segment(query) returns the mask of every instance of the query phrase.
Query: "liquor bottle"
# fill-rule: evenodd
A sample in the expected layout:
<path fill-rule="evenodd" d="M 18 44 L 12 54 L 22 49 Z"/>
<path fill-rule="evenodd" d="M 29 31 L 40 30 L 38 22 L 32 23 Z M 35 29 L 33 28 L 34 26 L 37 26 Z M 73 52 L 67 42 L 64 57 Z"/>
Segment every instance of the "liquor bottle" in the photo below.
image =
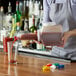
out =
<path fill-rule="evenodd" d="M 0 30 L 2 30 L 4 26 L 3 27 L 4 23 L 4 10 L 3 6 L 1 6 L 0 11 L 0 26 L 1 24 Z"/>
<path fill-rule="evenodd" d="M 23 3 L 23 14 L 22 25 L 20 33 L 28 33 L 29 32 L 29 28 L 28 30 L 29 27 L 29 23 L 28 25 L 29 19 L 29 1 L 27 0 L 28 1 L 24 0 Z M 27 47 L 29 42 L 29 40 L 21 40 L 22 45 L 23 47 Z"/>
<path fill-rule="evenodd" d="M 23 2 L 19 1 L 19 10 L 22 15 L 23 12 Z"/>
<path fill-rule="evenodd" d="M 26 0 L 24 0 L 23 3 L 23 9 L 22 14 L 24 20 L 25 17 L 25 13 L 26 9 L 25 11 L 26 5 Z"/>
<path fill-rule="evenodd" d="M 33 21 L 32 26 L 29 27 L 29 31 L 33 33 L 37 31 L 37 29 L 35 25 L 35 17 L 36 16 L 32 15 L 32 23 Z"/>
<path fill-rule="evenodd" d="M 24 27 L 23 28 L 25 32 L 27 30 L 25 30 L 27 26 L 28 29 L 29 25 L 28 23 L 29 21 L 29 1 L 28 0 L 26 1 L 24 0 L 23 5 L 23 15 Z"/>
<path fill-rule="evenodd" d="M 37 36 L 38 42 L 42 41 L 40 39 L 40 33 L 42 26 L 42 20 L 41 19 L 43 18 L 39 17 L 37 24 Z M 37 50 L 41 50 L 44 51 L 45 50 L 45 46 L 41 43 L 37 43 Z"/>
<path fill-rule="evenodd" d="M 30 0 L 29 3 L 29 17 L 31 17 L 33 13 L 34 9 L 33 5 L 34 7 L 34 4 L 32 0 Z"/>
<path fill-rule="evenodd" d="M 8 10 L 8 14 L 11 14 L 12 12 L 12 7 L 10 2 L 9 1 Z"/>
<path fill-rule="evenodd" d="M 6 24 L 8 32 L 10 33 L 12 26 L 12 15 L 13 15 L 12 11 L 12 7 L 10 2 L 9 1 L 8 8 L 8 13 L 7 11 L 5 18 L 6 20 Z"/>
<path fill-rule="evenodd" d="M 29 28 L 28 30 L 29 26 L 29 1 L 27 0 L 25 3 L 25 8 L 24 21 L 24 31 L 29 32 Z"/>
<path fill-rule="evenodd" d="M 39 14 L 39 1 L 36 0 L 34 4 L 34 9 L 35 21 L 35 26 L 37 30 L 37 26 L 38 28 L 40 18 L 38 17 L 40 17 Z"/>
<path fill-rule="evenodd" d="M 39 16 L 41 20 L 42 22 L 43 20 L 43 7 L 41 3 L 39 1 Z"/>
<path fill-rule="evenodd" d="M 16 35 L 17 35 L 17 34 L 21 28 L 22 22 L 22 16 L 20 11 L 19 10 L 19 1 L 16 1 L 16 12 L 13 14 L 12 19 L 12 29 L 10 35 L 10 37 L 12 37 Z"/>
<path fill-rule="evenodd" d="M 20 11 L 19 10 L 19 1 L 16 1 L 16 12 L 17 18 L 17 22 L 20 22 L 21 18 L 21 16 L 22 16 Z"/>
<path fill-rule="evenodd" d="M 34 18 L 34 0 L 33 1 L 31 0 L 30 0 L 29 5 L 29 31 L 32 32 L 34 31 L 32 31 L 33 27 L 32 29 L 33 25 L 35 25 L 35 19 L 32 18 Z M 31 29 L 30 30 L 30 28 L 31 28 Z"/>
<path fill-rule="evenodd" d="M 5 17 L 4 10 L 3 6 L 1 6 L 0 11 L 0 40 L 2 45 L 3 43 L 3 37 L 7 37 L 8 34 L 7 33 L 5 21 Z"/>
<path fill-rule="evenodd" d="M 26 18 L 24 21 L 24 31 L 28 33 L 29 31 L 29 22 Z"/>
<path fill-rule="evenodd" d="M 34 15 L 38 17 L 39 15 L 39 2 L 37 1 L 35 1 L 34 6 Z"/>
<path fill-rule="evenodd" d="M 27 33 L 25 34 L 29 33 L 28 24 L 28 20 L 27 19 L 23 19 L 22 23 L 22 27 L 20 28 L 22 28 L 20 32 L 19 31 L 20 35 L 22 33 L 24 34 Z M 28 47 L 30 44 L 30 40 L 21 40 L 22 47 Z"/>
<path fill-rule="evenodd" d="M 16 24 L 16 31 L 20 31 L 21 30 L 22 22 L 22 15 L 20 11 L 19 10 L 20 5 L 19 7 L 20 3 L 19 1 L 16 1 L 16 14 L 15 18 Z"/>
<path fill-rule="evenodd" d="M 25 19 L 27 19 L 28 21 L 29 17 L 29 1 L 27 0 L 26 2 L 25 13 Z"/>
<path fill-rule="evenodd" d="M 35 25 L 35 17 L 36 16 L 32 15 L 32 26 L 30 26 L 29 31 L 32 33 L 36 33 L 37 29 Z M 34 41 L 32 39 L 30 46 L 31 48 L 36 49 L 36 43 L 32 42 Z"/>

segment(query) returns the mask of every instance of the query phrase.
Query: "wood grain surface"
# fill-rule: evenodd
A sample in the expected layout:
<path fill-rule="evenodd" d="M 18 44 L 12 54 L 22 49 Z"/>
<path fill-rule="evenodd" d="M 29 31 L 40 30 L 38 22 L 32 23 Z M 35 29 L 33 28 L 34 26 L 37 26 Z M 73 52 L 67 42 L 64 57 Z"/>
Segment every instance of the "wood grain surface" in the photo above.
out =
<path fill-rule="evenodd" d="M 62 62 L 58 61 L 45 58 L 43 58 L 32 56 L 24 55 L 20 54 L 17 56 L 17 60 L 18 64 L 9 64 L 8 61 L 8 55 L 1 52 L 0 53 L 0 76 L 76 76 L 76 63 L 70 63 Z M 49 64 L 47 63 L 52 63 L 50 64 L 56 63 L 60 63 L 65 65 L 65 68 L 61 70 L 56 69 L 56 70 L 52 72 L 53 71 L 43 72 L 42 69 L 43 65 Z"/>

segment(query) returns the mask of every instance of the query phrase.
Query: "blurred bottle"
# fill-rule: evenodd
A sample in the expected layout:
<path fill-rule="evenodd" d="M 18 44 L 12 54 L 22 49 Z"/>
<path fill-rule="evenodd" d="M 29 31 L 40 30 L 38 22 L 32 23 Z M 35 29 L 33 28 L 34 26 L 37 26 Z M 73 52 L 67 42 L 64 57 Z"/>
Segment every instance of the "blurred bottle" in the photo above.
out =
<path fill-rule="evenodd" d="M 28 24 L 28 20 L 27 19 L 23 19 L 22 23 L 21 32 L 20 30 L 19 34 L 24 34 L 27 33 L 25 34 L 29 33 Z M 30 43 L 30 41 L 28 40 L 21 40 L 22 46 L 23 47 L 28 47 Z"/>
<path fill-rule="evenodd" d="M 34 8 L 34 4 L 32 0 L 30 0 L 29 3 L 29 16 L 30 18 L 33 14 Z"/>
<path fill-rule="evenodd" d="M 28 0 L 26 1 L 24 0 L 24 5 L 25 3 L 24 8 L 24 13 L 25 11 L 24 16 L 24 33 L 27 33 L 25 34 L 29 33 L 29 1 Z M 22 46 L 25 47 L 29 47 L 30 43 L 30 41 L 28 40 L 21 40 Z"/>
<path fill-rule="evenodd" d="M 10 16 L 12 13 L 12 7 L 10 2 L 9 1 L 8 8 L 8 12 L 7 12 Z"/>
<path fill-rule="evenodd" d="M 20 30 L 23 31 L 24 31 L 24 19 L 22 17 L 22 24 Z"/>
<path fill-rule="evenodd" d="M 41 3 L 39 1 L 39 17 L 41 20 L 42 22 L 43 20 L 43 7 Z"/>
<path fill-rule="evenodd" d="M 20 31 L 22 23 L 22 15 L 20 11 L 19 10 L 19 1 L 16 1 L 16 12 L 13 14 L 12 19 L 12 29 L 10 35 L 10 37 L 14 37 L 12 36 L 17 35 L 18 31 Z"/>
<path fill-rule="evenodd" d="M 30 0 L 29 5 L 30 10 L 29 11 L 29 28 L 30 32 L 34 32 L 34 30 L 37 31 L 37 27 L 39 19 L 39 4 L 37 0 L 36 1 L 32 0 L 34 1 Z"/>
<path fill-rule="evenodd" d="M 37 29 L 35 25 L 35 17 L 36 16 L 32 15 L 32 26 L 29 27 L 29 31 L 33 33 L 36 33 Z M 36 43 L 35 43 L 32 41 L 34 40 L 30 41 L 30 46 L 32 49 L 36 49 Z"/>
<path fill-rule="evenodd" d="M 34 4 L 34 15 L 38 17 L 39 15 L 39 2 L 36 0 Z"/>
<path fill-rule="evenodd" d="M 19 1 L 19 10 L 22 15 L 23 15 L 23 2 L 21 1 Z"/>
<path fill-rule="evenodd" d="M 22 16 L 20 11 L 19 10 L 19 1 L 16 1 L 16 17 L 17 15 L 16 20 L 18 22 L 20 22 L 21 18 L 21 16 Z"/>
<path fill-rule="evenodd" d="M 40 19 L 40 10 L 39 9 L 40 5 L 40 1 L 38 1 L 36 0 L 34 4 L 34 9 L 35 21 L 35 26 L 37 29 L 35 30 L 37 30 L 39 25 Z"/>
<path fill-rule="evenodd" d="M 13 15 L 12 10 L 11 3 L 9 1 L 8 8 L 8 12 L 7 12 L 5 17 L 6 23 L 6 30 L 7 28 L 9 35 L 12 28 L 12 13 Z"/>
<path fill-rule="evenodd" d="M 3 43 L 3 37 L 6 37 L 8 35 L 7 32 L 5 22 L 5 17 L 4 10 L 3 6 L 1 6 L 0 11 L 0 40 L 2 45 Z"/>
<path fill-rule="evenodd" d="M 0 8 L 0 26 L 1 24 L 0 30 L 2 30 L 4 26 L 3 23 L 4 25 L 4 9 L 2 5 Z"/>
<path fill-rule="evenodd" d="M 35 25 L 35 17 L 36 16 L 32 15 L 32 22 L 33 22 L 31 26 L 29 27 L 29 31 L 33 33 L 37 31 L 37 29 Z"/>
<path fill-rule="evenodd" d="M 16 28 L 16 33 L 17 33 L 21 30 L 22 22 L 22 15 L 20 10 L 19 9 L 20 6 L 21 8 L 20 3 L 19 1 L 16 1 L 16 12 L 15 16 Z"/>
<path fill-rule="evenodd" d="M 25 13 L 25 19 L 27 19 L 28 21 L 29 17 L 29 1 L 27 0 L 26 2 Z"/>
<path fill-rule="evenodd" d="M 23 3 L 23 12 L 22 10 L 23 20 L 25 17 L 25 13 L 26 9 L 25 11 L 26 5 L 26 0 L 24 0 Z"/>
<path fill-rule="evenodd" d="M 37 36 L 38 42 L 41 42 L 40 35 L 41 35 L 40 31 L 41 33 L 42 23 L 41 19 L 40 17 L 39 24 L 37 26 Z M 36 45 L 38 50 L 44 51 L 45 50 L 45 46 L 41 43 L 37 43 L 37 45 Z"/>
<path fill-rule="evenodd" d="M 24 30 L 25 32 L 29 32 L 29 22 L 26 18 L 24 21 Z"/>
<path fill-rule="evenodd" d="M 24 0 L 25 5 L 25 9 L 24 20 L 24 30 L 25 32 L 29 32 L 29 1 L 28 0 L 25 2 Z"/>

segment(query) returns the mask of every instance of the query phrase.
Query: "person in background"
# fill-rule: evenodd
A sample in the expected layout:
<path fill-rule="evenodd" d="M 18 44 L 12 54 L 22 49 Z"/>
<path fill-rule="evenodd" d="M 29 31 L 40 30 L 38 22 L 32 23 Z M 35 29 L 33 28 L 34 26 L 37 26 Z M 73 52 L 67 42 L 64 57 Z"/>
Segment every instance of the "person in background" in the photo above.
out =
<path fill-rule="evenodd" d="M 72 60 L 76 60 L 76 35 L 75 37 L 76 33 L 76 0 L 43 0 L 43 9 L 44 13 L 43 18 L 43 23 L 54 22 L 58 25 L 58 24 L 62 25 L 63 33 L 64 33 L 62 39 L 64 42 L 64 47 L 53 46 L 51 53 L 52 56 L 54 56 L 58 57 L 67 58 Z"/>

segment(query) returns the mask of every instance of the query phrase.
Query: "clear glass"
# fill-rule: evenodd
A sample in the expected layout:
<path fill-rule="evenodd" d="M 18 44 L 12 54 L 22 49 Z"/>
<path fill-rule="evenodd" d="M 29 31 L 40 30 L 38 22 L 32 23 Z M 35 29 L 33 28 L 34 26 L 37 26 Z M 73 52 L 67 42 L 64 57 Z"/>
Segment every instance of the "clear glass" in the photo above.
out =
<path fill-rule="evenodd" d="M 17 62 L 17 54 L 18 46 L 18 42 L 15 43 L 15 50 L 13 47 L 13 41 L 11 41 L 7 43 L 8 47 L 8 63 L 12 64 L 16 64 Z"/>

